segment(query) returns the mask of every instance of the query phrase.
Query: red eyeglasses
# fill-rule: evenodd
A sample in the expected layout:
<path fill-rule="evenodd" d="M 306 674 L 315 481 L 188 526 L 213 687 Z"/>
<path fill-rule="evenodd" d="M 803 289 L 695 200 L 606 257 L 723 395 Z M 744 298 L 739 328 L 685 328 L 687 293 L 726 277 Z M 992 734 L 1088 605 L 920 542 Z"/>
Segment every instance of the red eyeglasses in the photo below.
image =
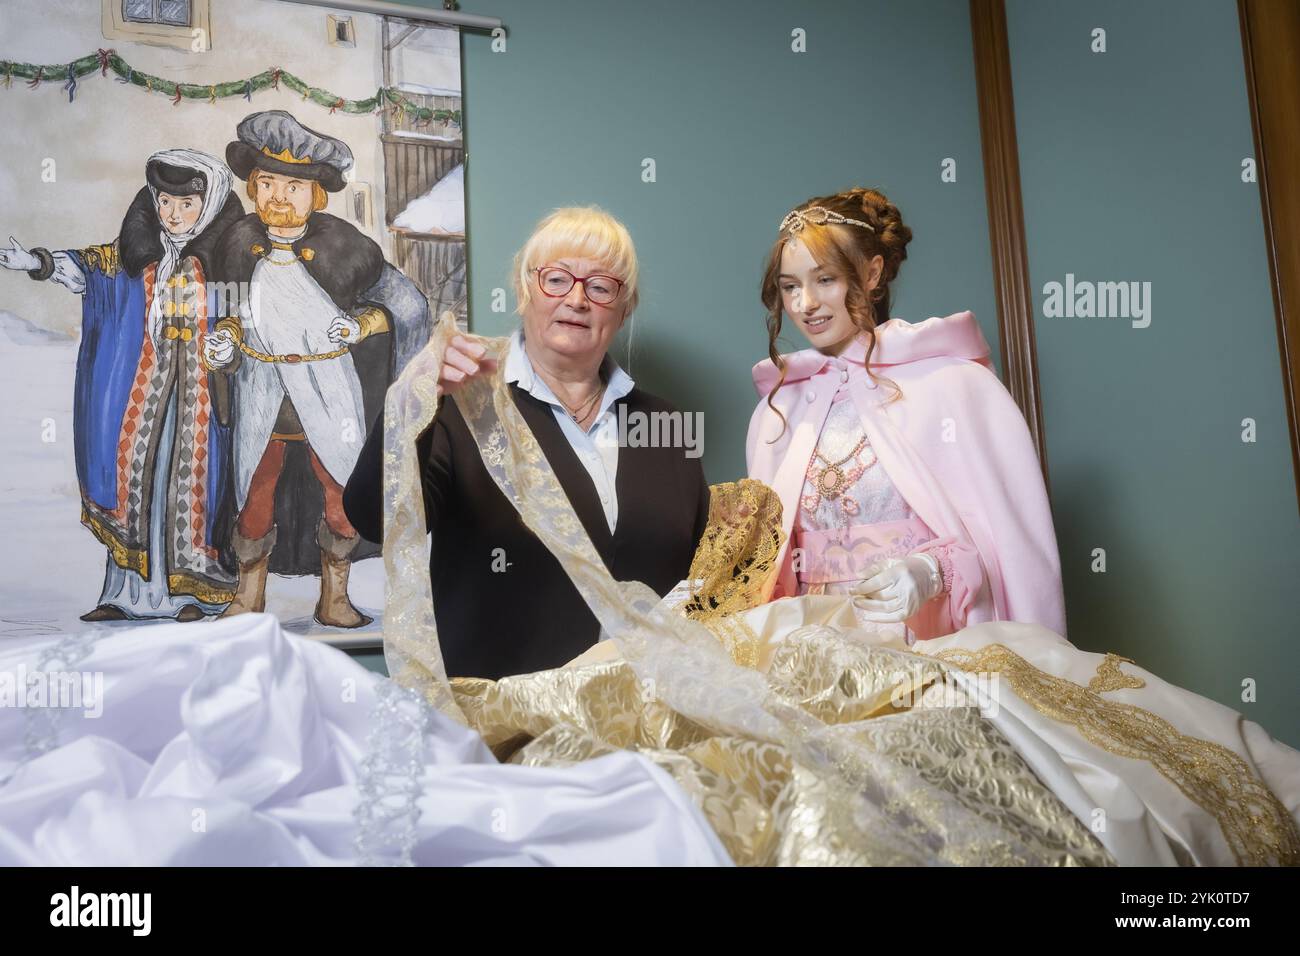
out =
<path fill-rule="evenodd" d="M 567 295 L 576 283 L 581 282 L 588 299 L 595 304 L 608 305 L 616 300 L 624 283 L 618 279 L 607 275 L 593 274 L 581 279 L 561 267 L 540 267 L 534 270 L 538 275 L 538 284 L 541 291 L 549 297 L 562 297 Z"/>

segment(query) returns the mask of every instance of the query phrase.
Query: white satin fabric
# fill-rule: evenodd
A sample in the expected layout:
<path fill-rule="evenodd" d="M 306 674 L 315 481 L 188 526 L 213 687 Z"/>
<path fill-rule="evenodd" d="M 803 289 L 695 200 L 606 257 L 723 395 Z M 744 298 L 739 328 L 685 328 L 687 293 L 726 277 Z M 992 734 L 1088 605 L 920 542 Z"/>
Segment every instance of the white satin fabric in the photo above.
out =
<path fill-rule="evenodd" d="M 102 675 L 102 714 L 86 699 L 83 709 L 61 709 L 52 729 L 46 722 L 52 711 L 0 705 L 0 851 L 0 865 L 333 865 L 358 863 L 358 820 L 372 731 L 390 740 L 377 699 L 388 682 L 325 644 L 285 633 L 270 614 L 249 614 L 226 620 L 129 628 L 0 643 L 0 677 L 56 667 L 55 648 L 69 670 Z M 668 776 L 645 759 L 625 751 L 559 769 L 499 765 L 476 733 L 432 711 L 410 775 L 419 792 L 412 860 L 415 864 L 730 865 L 730 860 L 700 812 Z"/>

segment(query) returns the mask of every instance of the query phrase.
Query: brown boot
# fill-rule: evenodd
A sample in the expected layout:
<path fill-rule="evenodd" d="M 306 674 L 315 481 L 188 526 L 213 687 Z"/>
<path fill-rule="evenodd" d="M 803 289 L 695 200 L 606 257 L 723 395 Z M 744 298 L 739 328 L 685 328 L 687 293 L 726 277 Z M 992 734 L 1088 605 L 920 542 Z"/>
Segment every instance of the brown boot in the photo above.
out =
<path fill-rule="evenodd" d="M 201 608 L 194 604 L 187 604 L 175 615 L 175 620 L 179 622 L 191 622 L 204 619 L 205 615 Z"/>
<path fill-rule="evenodd" d="M 321 574 L 321 596 L 315 610 L 315 620 L 324 625 L 345 628 L 356 628 L 371 623 L 372 619 L 358 611 L 350 601 L 347 592 L 347 584 L 351 564 L 350 556 L 358 541 L 359 537 L 344 538 L 334 533 L 322 518 L 318 528 L 318 542 L 321 548 L 322 569 Z"/>
<path fill-rule="evenodd" d="M 235 529 L 232 533 L 232 546 L 239 564 L 239 577 L 235 597 L 219 617 L 224 618 L 244 613 L 265 611 L 265 591 L 270 555 L 276 541 L 276 529 L 274 525 L 267 535 L 259 539 L 246 539 Z"/>
<path fill-rule="evenodd" d="M 347 597 L 347 573 L 352 570 L 351 554 L 360 538 L 335 535 L 323 517 L 316 529 L 316 541 L 321 547 L 321 600 L 316 602 L 316 621 L 331 627 L 363 627 L 372 620 L 357 609 Z"/>
<path fill-rule="evenodd" d="M 94 609 L 80 616 L 80 620 L 87 622 L 92 622 L 126 620 L 127 616 L 125 612 L 113 605 L 99 605 Z"/>

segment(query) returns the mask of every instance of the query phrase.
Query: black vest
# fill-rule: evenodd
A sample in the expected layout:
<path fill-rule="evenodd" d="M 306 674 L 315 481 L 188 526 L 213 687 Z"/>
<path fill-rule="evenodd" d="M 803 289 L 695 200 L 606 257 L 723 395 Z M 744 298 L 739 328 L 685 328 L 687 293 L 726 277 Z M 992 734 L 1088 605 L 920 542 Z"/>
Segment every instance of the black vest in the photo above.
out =
<path fill-rule="evenodd" d="M 417 445 L 432 542 L 430 568 L 440 643 L 449 675 L 493 678 L 559 667 L 597 642 L 600 626 L 561 566 L 519 516 L 487 472 L 476 445 L 453 398 L 447 396 L 432 427 L 421 436 Z M 687 575 L 690 562 L 707 522 L 709 493 L 700 458 L 687 458 L 683 448 L 621 446 L 616 481 L 618 515 L 612 536 L 596 488 L 547 404 L 512 384 L 512 395 L 604 563 L 616 580 L 640 580 L 662 596 Z M 343 496 L 348 517 L 363 536 L 376 542 L 382 535 L 382 420 L 373 427 Z M 670 412 L 673 407 L 637 388 L 610 406 L 615 416 L 623 403 L 630 413 Z"/>

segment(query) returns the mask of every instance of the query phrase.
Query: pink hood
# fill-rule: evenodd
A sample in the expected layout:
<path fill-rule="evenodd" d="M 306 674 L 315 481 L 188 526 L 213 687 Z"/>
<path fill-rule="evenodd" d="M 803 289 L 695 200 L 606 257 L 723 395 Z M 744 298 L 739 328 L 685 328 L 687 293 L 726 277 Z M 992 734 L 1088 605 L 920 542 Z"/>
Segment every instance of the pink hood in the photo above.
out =
<path fill-rule="evenodd" d="M 950 357 L 976 361 L 990 368 L 989 357 L 991 351 L 972 312 L 964 311 L 945 317 L 933 317 L 915 325 L 895 317 L 877 327 L 876 343 L 871 362 L 872 367 L 899 365 L 931 358 Z M 782 356 L 786 364 L 786 383 L 807 379 L 821 372 L 831 357 L 812 347 Z M 759 397 L 765 399 L 780 377 L 780 372 L 770 358 L 755 364 L 752 374 Z M 866 337 L 858 336 L 842 356 L 861 365 L 866 355 Z"/>

